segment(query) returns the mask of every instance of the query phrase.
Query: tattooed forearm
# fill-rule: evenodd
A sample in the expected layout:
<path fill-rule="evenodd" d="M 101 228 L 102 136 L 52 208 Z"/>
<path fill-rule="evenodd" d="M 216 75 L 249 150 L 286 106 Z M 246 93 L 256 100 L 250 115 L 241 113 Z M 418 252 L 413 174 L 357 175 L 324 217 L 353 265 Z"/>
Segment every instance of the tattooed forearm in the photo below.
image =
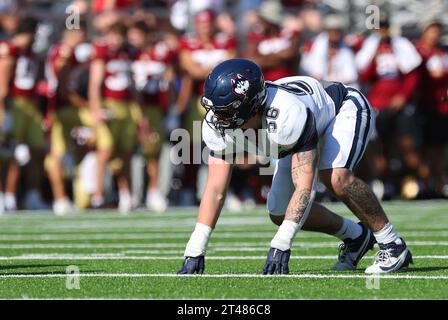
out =
<path fill-rule="evenodd" d="M 285 219 L 293 221 L 297 223 L 301 223 L 304 216 L 305 216 L 306 210 L 310 202 L 311 196 L 311 189 L 305 188 L 306 189 L 296 190 L 291 199 L 285 214 Z"/>
<path fill-rule="evenodd" d="M 301 175 L 306 174 L 313 174 L 317 165 L 318 160 L 319 156 L 317 149 L 312 150 L 298 153 L 293 155 L 292 164 L 292 178 L 295 185 Z"/>
<path fill-rule="evenodd" d="M 306 219 L 307 208 L 309 207 L 311 200 L 311 195 L 314 177 L 318 159 L 318 154 L 317 149 L 307 151 L 298 153 L 292 155 L 292 169 L 291 173 L 293 182 L 296 189 L 291 199 L 285 214 L 285 219 L 291 220 L 300 224 L 305 217 Z"/>
<path fill-rule="evenodd" d="M 388 220 L 378 200 L 366 183 L 356 177 L 353 182 L 343 188 L 345 194 L 344 201 L 346 204 L 360 220 L 366 223 L 375 231 L 380 230 Z"/>

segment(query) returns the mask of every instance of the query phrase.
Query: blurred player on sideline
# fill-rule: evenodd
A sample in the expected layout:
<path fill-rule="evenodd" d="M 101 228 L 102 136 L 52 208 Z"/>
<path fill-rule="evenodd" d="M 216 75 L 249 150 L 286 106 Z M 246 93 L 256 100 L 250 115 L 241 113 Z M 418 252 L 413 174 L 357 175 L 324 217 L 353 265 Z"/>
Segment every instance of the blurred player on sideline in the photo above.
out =
<path fill-rule="evenodd" d="M 83 131 L 90 134 L 84 143 L 93 148 L 98 140 L 99 144 L 95 146 L 100 150 L 109 150 L 111 146 L 111 140 L 107 138 L 107 129 L 104 123 L 96 123 L 89 108 L 87 100 L 77 92 L 79 77 L 83 64 L 87 63 L 90 56 L 85 54 L 80 50 L 87 50 L 92 47 L 87 44 L 82 44 L 85 40 L 85 25 L 78 29 L 65 29 L 61 41 L 50 48 L 46 64 L 46 77 L 49 89 L 49 105 L 47 117 L 51 124 L 51 150 L 45 162 L 54 197 L 53 210 L 58 216 L 68 213 L 74 209 L 65 190 L 64 183 L 64 168 L 62 162 L 63 156 L 69 152 L 75 157 L 75 163 L 79 163 L 80 158 L 78 154 L 74 154 L 75 145 L 74 140 L 79 139 L 75 134 L 79 128 L 90 129 Z M 79 186 L 74 188 L 75 201 L 80 207 L 80 198 L 88 198 L 88 195 L 82 196 Z M 79 185 L 76 176 L 74 186 Z"/>
<path fill-rule="evenodd" d="M 246 57 L 257 63 L 262 69 L 266 80 L 273 81 L 285 77 L 297 74 L 297 66 L 299 50 L 296 32 L 287 32 L 282 30 L 283 17 L 281 3 L 274 1 L 266 1 L 259 7 L 258 14 L 259 21 L 247 35 Z"/>
<path fill-rule="evenodd" d="M 424 26 L 422 34 L 416 46 L 423 60 L 421 67 L 422 77 L 420 83 L 421 92 L 419 92 L 419 108 L 424 117 L 423 134 L 426 157 L 430 171 L 430 178 L 429 189 L 433 192 L 433 196 L 440 197 L 446 197 L 448 190 L 444 191 L 445 181 L 445 172 L 444 167 L 446 163 L 446 156 L 445 149 L 448 143 L 448 135 L 446 131 L 448 127 L 448 102 L 446 98 L 448 87 L 448 52 L 447 48 L 442 46 L 440 42 L 443 30 L 443 25 L 437 21 L 430 21 Z"/>
<path fill-rule="evenodd" d="M 138 50 L 138 56 L 132 64 L 133 79 L 135 87 L 138 93 L 138 98 L 141 108 L 136 110 L 140 111 L 137 117 L 139 128 L 139 136 L 144 155 L 147 160 L 147 172 L 149 180 L 147 189 L 146 200 L 146 207 L 150 210 L 157 212 L 163 212 L 167 206 L 167 201 L 159 190 L 159 158 L 162 146 L 166 139 L 163 125 L 166 108 L 171 104 L 174 97 L 173 91 L 174 71 L 173 65 L 176 54 L 168 44 L 162 39 L 162 35 L 155 30 L 149 28 L 145 22 L 139 21 L 130 27 L 128 31 L 128 40 L 131 45 Z"/>
<path fill-rule="evenodd" d="M 10 161 L 5 189 L 5 210 L 17 210 L 17 204 L 15 195 L 21 171 L 20 167 L 28 163 L 26 178 L 26 185 L 28 189 L 25 199 L 25 208 L 30 209 L 42 209 L 46 208 L 39 191 L 42 178 L 42 167 L 45 141 L 42 126 L 42 116 L 37 106 L 35 91 L 38 70 L 37 57 L 33 54 L 32 49 L 37 23 L 35 19 L 27 17 L 21 20 L 13 36 L 8 40 L 0 43 L 0 100 L 0 111 L 2 115 L 8 106 L 12 114 L 13 128 L 12 137 L 16 145 L 15 158 Z M 0 119 L 1 124 L 4 119 Z"/>
<path fill-rule="evenodd" d="M 132 197 L 130 187 L 130 160 L 135 144 L 137 127 L 131 113 L 132 88 L 131 64 L 133 56 L 126 44 L 127 27 L 121 23 L 115 23 L 108 30 L 104 37 L 104 41 L 95 43 L 90 69 L 89 86 L 89 104 L 97 123 L 106 123 L 112 137 L 112 148 L 108 150 L 97 150 L 97 166 L 96 189 L 91 202 L 93 208 L 103 207 L 105 203 L 103 186 L 106 166 L 111 158 L 116 157 L 119 161 L 114 171 L 117 177 L 119 196 L 119 210 L 124 213 L 132 210 Z"/>
<path fill-rule="evenodd" d="M 388 15 L 382 15 L 380 22 L 380 28 L 367 37 L 363 42 L 361 48 L 355 56 L 355 62 L 362 82 L 371 85 L 368 95 L 369 100 L 378 114 L 377 118 L 376 127 L 379 139 L 375 141 L 379 146 L 376 158 L 376 168 L 381 180 L 386 182 L 390 181 L 390 174 L 388 173 L 390 154 L 398 147 L 405 169 L 423 179 L 428 176 L 428 169 L 417 150 L 415 134 L 419 132 L 416 120 L 416 109 L 412 102 L 412 97 L 417 85 L 419 77 L 418 68 L 422 60 L 412 43 L 405 38 L 391 35 Z M 417 194 L 402 195 L 411 198 Z M 407 190 L 402 187 L 402 191 Z"/>
<path fill-rule="evenodd" d="M 203 83 L 214 66 L 223 61 L 232 58 L 236 56 L 236 39 L 232 36 L 218 31 L 215 24 L 215 13 L 211 10 L 205 10 L 197 13 L 195 17 L 195 33 L 185 35 L 180 41 L 180 50 L 179 55 L 180 67 L 186 73 L 182 80 L 182 86 L 180 95 L 185 94 L 188 90 L 191 95 L 191 99 L 190 104 L 183 104 L 188 107 L 185 117 L 186 129 L 189 131 L 193 146 L 201 143 L 200 137 L 193 136 L 193 124 L 202 121 L 204 114 L 204 110 L 201 106 L 200 102 L 200 98 L 203 92 Z M 190 192 L 194 190 L 197 176 L 197 165 L 192 165 L 186 171 L 185 186 Z"/>

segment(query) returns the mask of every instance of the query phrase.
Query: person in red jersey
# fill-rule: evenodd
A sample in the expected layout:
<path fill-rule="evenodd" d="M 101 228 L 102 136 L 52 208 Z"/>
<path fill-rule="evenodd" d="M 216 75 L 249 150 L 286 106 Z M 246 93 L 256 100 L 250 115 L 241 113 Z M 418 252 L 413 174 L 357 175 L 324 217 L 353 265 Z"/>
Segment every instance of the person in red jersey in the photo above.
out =
<path fill-rule="evenodd" d="M 197 98 L 194 104 L 190 109 L 190 118 L 187 125 L 191 125 L 192 120 L 200 120 L 203 112 L 199 102 L 199 96 L 202 94 L 204 81 L 214 66 L 223 61 L 232 58 L 236 56 L 236 40 L 233 36 L 217 31 L 215 24 L 215 14 L 210 10 L 205 10 L 198 13 L 195 17 L 195 33 L 184 36 L 180 41 L 180 50 L 179 57 L 181 67 L 193 82 L 193 95 Z"/>
<path fill-rule="evenodd" d="M 430 170 L 430 175 L 431 179 L 430 188 L 434 195 L 439 197 L 447 194 L 443 190 L 445 183 L 444 168 L 446 156 L 444 152 L 448 142 L 448 135 L 446 131 L 448 127 L 448 102 L 446 98 L 448 87 L 448 49 L 440 44 L 440 40 L 443 30 L 443 25 L 436 21 L 433 21 L 426 24 L 420 38 L 416 44 L 417 49 L 422 57 L 423 61 L 421 67 L 422 77 L 420 83 L 420 95 L 418 101 L 419 108 L 425 118 L 424 129 L 424 143 L 426 156 Z"/>
<path fill-rule="evenodd" d="M 283 21 L 282 10 L 281 6 L 278 2 L 266 1 L 261 6 L 258 13 L 259 21 L 247 35 L 247 41 L 246 56 L 258 64 L 262 69 L 266 80 L 273 81 L 285 77 L 296 75 L 299 52 L 297 34 L 293 32 L 282 31 L 281 25 Z"/>
<path fill-rule="evenodd" d="M 104 38 L 104 42 L 94 44 L 94 51 L 90 67 L 89 88 L 89 105 L 98 124 L 106 122 L 112 139 L 112 150 L 97 150 L 97 180 L 96 190 L 92 198 L 92 207 L 100 207 L 104 205 L 103 188 L 105 169 L 106 165 L 112 157 L 117 158 L 117 165 L 114 169 L 116 174 L 119 192 L 119 209 L 123 212 L 127 212 L 132 209 L 132 198 L 130 188 L 130 158 L 135 146 L 136 126 L 131 114 L 132 90 L 131 63 L 134 56 L 126 45 L 126 26 L 121 23 L 116 23 L 110 27 Z"/>
<path fill-rule="evenodd" d="M 140 111 L 137 118 L 140 129 L 139 139 L 144 155 L 147 159 L 147 172 L 149 180 L 146 196 L 146 206 L 150 211 L 163 212 L 167 206 L 167 201 L 159 190 L 159 158 L 162 147 L 166 139 L 163 126 L 165 113 L 168 107 L 172 104 L 174 96 L 173 91 L 173 84 L 175 73 L 173 65 L 177 54 L 163 38 L 163 34 L 149 28 L 145 22 L 138 21 L 128 29 L 128 42 L 140 52 L 132 64 L 133 81 L 139 96 L 140 108 L 134 109 Z"/>
<path fill-rule="evenodd" d="M 182 85 L 179 94 L 177 109 L 178 114 L 185 112 L 185 127 L 190 134 L 192 145 L 201 145 L 201 138 L 199 134 L 193 135 L 194 123 L 199 124 L 202 120 L 205 113 L 204 109 L 201 105 L 200 100 L 203 90 L 203 83 L 212 69 L 219 63 L 236 56 L 236 40 L 233 36 L 217 31 L 214 12 L 210 10 L 205 10 L 197 13 L 195 17 L 195 32 L 184 36 L 180 41 L 179 57 L 180 67 L 183 72 L 182 81 Z M 197 167 L 193 164 L 186 172 L 186 176 L 184 180 L 184 186 L 191 191 L 195 189 L 197 171 Z"/>
<path fill-rule="evenodd" d="M 42 116 L 37 106 L 35 91 L 38 68 L 37 59 L 31 49 L 37 25 L 37 20 L 30 18 L 23 18 L 13 36 L 8 40 L 0 43 L 0 90 L 0 113 L 2 118 L 7 105 L 10 104 L 10 111 L 13 123 L 12 137 L 16 145 L 15 158 L 10 162 L 5 190 L 5 206 L 8 211 L 17 209 L 15 194 L 17 188 L 21 167 L 28 163 L 27 170 L 30 170 L 26 177 L 29 190 L 25 198 L 25 207 L 29 209 L 41 209 L 46 207 L 38 190 L 42 180 L 42 167 L 45 141 L 42 126 Z M 1 124 L 4 119 L 0 119 Z"/>
<path fill-rule="evenodd" d="M 356 54 L 355 61 L 362 83 L 372 85 L 367 96 L 377 113 L 376 129 L 382 145 L 378 146 L 381 151 L 377 151 L 376 164 L 378 175 L 383 175 L 383 181 L 387 180 L 390 175 L 386 173 L 389 165 L 387 160 L 397 147 L 402 158 L 405 169 L 424 180 L 427 175 L 427 168 L 417 151 L 416 138 L 415 134 L 419 131 L 416 121 L 416 108 L 412 102 L 413 94 L 419 79 L 418 67 L 421 62 L 421 57 L 411 42 L 405 38 L 391 35 L 387 16 L 381 16 L 380 28 L 365 39 L 360 50 Z M 403 180 L 402 193 L 405 189 L 405 180 Z M 416 197 L 415 193 L 408 197 Z"/>
<path fill-rule="evenodd" d="M 74 140 L 81 141 L 75 134 L 80 128 L 87 129 L 83 131 L 92 134 L 82 142 L 82 147 L 86 146 L 100 150 L 109 150 L 111 146 L 103 143 L 110 141 L 107 137 L 107 127 L 103 123 L 96 124 L 85 97 L 79 94 L 77 84 L 80 75 L 89 59 L 89 55 L 84 55 L 82 51 L 89 45 L 85 43 L 85 26 L 78 29 L 65 29 L 61 41 L 50 48 L 45 67 L 45 73 L 48 86 L 49 103 L 47 117 L 51 126 L 50 137 L 51 145 L 50 152 L 45 162 L 54 197 L 53 210 L 58 216 L 70 212 L 73 208 L 64 186 L 64 168 L 61 160 L 68 151 L 78 151 L 79 145 Z M 78 174 L 75 174 L 74 191 L 75 204 L 82 209 L 85 205 L 81 205 L 81 199 L 88 198 L 88 194 L 81 191 L 81 183 L 79 183 Z M 72 152 L 75 157 L 76 165 L 80 162 L 80 152 Z"/>

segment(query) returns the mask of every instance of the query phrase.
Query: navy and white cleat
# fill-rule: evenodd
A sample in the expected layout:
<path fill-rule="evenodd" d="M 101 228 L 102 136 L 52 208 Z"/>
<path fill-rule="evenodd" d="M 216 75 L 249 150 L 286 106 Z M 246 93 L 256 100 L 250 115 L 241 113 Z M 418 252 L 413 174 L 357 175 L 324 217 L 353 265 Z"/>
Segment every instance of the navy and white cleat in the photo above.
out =
<path fill-rule="evenodd" d="M 197 257 L 186 257 L 184 261 L 184 263 L 182 267 L 177 273 L 178 274 L 192 274 L 196 273 L 198 274 L 202 274 L 204 273 L 205 265 L 205 260 L 204 256 L 199 256 Z"/>
<path fill-rule="evenodd" d="M 331 268 L 335 271 L 352 270 L 356 269 L 358 263 L 368 250 L 372 249 L 376 241 L 374 236 L 371 230 L 360 222 L 358 223 L 361 227 L 362 231 L 361 235 L 355 239 L 348 239 L 344 240 L 344 243 L 340 245 L 340 249 L 338 258 L 338 262 Z"/>
<path fill-rule="evenodd" d="M 375 256 L 373 264 L 366 269 L 365 272 L 367 274 L 372 274 L 387 273 L 392 272 L 408 267 L 410 263 L 413 263 L 412 255 L 407 247 L 405 242 L 401 238 L 402 244 L 391 243 L 387 244 L 379 244 L 380 250 Z"/>

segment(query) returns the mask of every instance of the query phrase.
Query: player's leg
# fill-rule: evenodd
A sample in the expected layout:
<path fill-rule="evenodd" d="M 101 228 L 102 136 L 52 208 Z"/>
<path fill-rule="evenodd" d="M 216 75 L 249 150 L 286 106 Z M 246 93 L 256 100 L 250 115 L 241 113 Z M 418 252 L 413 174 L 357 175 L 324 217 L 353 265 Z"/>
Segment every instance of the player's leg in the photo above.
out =
<path fill-rule="evenodd" d="M 17 208 L 16 192 L 17 190 L 18 181 L 20 177 L 20 167 L 18 161 L 16 160 L 17 156 L 16 156 L 10 160 L 7 166 L 7 174 L 5 186 L 5 210 L 9 211 L 16 210 Z M 27 119 L 26 114 L 20 100 L 14 97 L 11 101 L 11 116 L 13 124 L 12 129 L 12 136 L 14 143 L 19 144 L 24 144 L 26 137 Z"/>
<path fill-rule="evenodd" d="M 115 103 L 119 114 L 123 114 L 117 120 L 117 128 L 112 132 L 116 135 L 114 138 L 117 144 L 117 154 L 122 162 L 122 166 L 117 175 L 117 179 L 119 198 L 119 209 L 122 213 L 126 213 L 133 209 L 133 201 L 131 189 L 131 182 L 130 165 L 132 156 L 135 146 L 135 142 L 137 138 L 137 127 L 131 113 L 131 105 L 127 102 Z"/>
<path fill-rule="evenodd" d="M 45 150 L 46 141 L 42 125 L 42 115 L 36 104 L 32 100 L 27 100 L 25 104 L 29 119 L 28 123 L 26 137 L 27 135 L 26 142 L 30 148 L 31 159 L 26 169 L 26 182 L 28 189 L 25 199 L 25 207 L 29 209 L 48 209 L 48 205 L 44 201 L 40 191 L 42 186 L 44 171 L 43 165 L 46 153 Z"/>
<path fill-rule="evenodd" d="M 146 207 L 150 210 L 156 212 L 162 212 L 166 210 L 167 202 L 164 196 L 160 193 L 159 186 L 159 158 L 163 143 L 165 140 L 165 136 L 162 124 L 163 124 L 163 110 L 161 110 L 159 106 L 145 106 L 143 112 L 146 114 L 144 115 L 149 122 L 150 136 L 142 141 L 142 146 L 144 154 L 147 160 L 147 174 L 149 179 L 147 188 L 146 199 Z"/>
<path fill-rule="evenodd" d="M 404 242 L 398 236 L 378 200 L 368 185 L 354 175 L 353 171 L 363 154 L 374 127 L 374 116 L 372 108 L 363 95 L 355 90 L 349 89 L 349 94 L 335 119 L 324 135 L 324 144 L 321 157 L 320 170 L 320 177 L 322 182 L 341 200 L 348 206 L 355 215 L 371 229 L 381 249 L 372 266 L 366 269 L 366 273 L 389 272 L 397 270 L 408 265 L 412 259 L 411 255 Z"/>
<path fill-rule="evenodd" d="M 107 166 L 116 147 L 115 135 L 114 134 L 114 129 L 116 125 L 116 120 L 112 118 L 113 119 L 108 119 L 107 123 L 98 124 L 93 122 L 97 139 L 96 157 L 97 163 L 95 178 L 95 191 L 91 198 L 91 208 L 99 208 L 103 207 L 105 203 L 104 196 L 104 180 Z M 92 115 L 85 112 L 83 117 L 87 121 L 91 121 Z M 109 109 L 112 108 L 110 100 L 105 100 L 104 106 Z"/>
<path fill-rule="evenodd" d="M 13 211 L 17 209 L 17 205 L 16 194 L 17 186 L 20 175 L 20 167 L 15 159 L 11 159 L 8 164 L 7 171 L 7 176 L 5 188 L 4 202 L 5 210 L 9 211 Z"/>
<path fill-rule="evenodd" d="M 331 211 L 320 204 L 314 202 L 311 208 L 309 215 L 302 228 L 304 230 L 324 233 L 335 236 L 345 242 L 354 242 L 357 246 L 352 246 L 344 255 L 348 257 L 334 267 L 338 269 L 355 269 L 357 263 L 365 253 L 371 241 L 371 233 L 366 227 L 351 220 L 340 216 Z M 269 192 L 267 204 L 271 219 L 275 224 L 280 225 L 284 218 L 284 214 L 294 191 L 294 187 L 291 176 L 291 162 L 289 156 L 282 159 L 277 163 L 270 192 Z"/>
<path fill-rule="evenodd" d="M 64 182 L 64 170 L 62 162 L 62 158 L 66 153 L 70 142 L 72 129 L 78 126 L 81 126 L 81 120 L 79 115 L 80 109 L 70 106 L 62 106 L 55 114 L 55 120 L 52 127 L 50 135 L 50 141 L 51 145 L 50 152 L 46 160 L 47 173 L 49 178 L 52 189 L 54 199 L 53 206 L 54 213 L 58 215 L 63 215 L 73 210 L 73 206 L 69 198 L 66 193 Z"/>

